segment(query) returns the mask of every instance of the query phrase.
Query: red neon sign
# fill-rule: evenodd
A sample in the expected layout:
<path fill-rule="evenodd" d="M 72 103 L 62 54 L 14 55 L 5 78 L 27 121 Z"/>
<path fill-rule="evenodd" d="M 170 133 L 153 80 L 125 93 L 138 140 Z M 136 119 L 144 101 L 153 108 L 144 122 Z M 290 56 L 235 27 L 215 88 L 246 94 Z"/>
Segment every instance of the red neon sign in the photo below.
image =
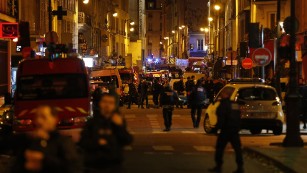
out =
<path fill-rule="evenodd" d="M 14 38 L 18 37 L 18 23 L 0 23 L 0 38 Z"/>

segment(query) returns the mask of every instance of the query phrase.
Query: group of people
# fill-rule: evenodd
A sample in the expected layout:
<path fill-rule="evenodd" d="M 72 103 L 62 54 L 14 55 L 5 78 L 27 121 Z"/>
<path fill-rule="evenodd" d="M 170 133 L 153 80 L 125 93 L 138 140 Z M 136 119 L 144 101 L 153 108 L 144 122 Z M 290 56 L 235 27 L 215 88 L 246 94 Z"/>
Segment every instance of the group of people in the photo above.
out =
<path fill-rule="evenodd" d="M 47 105 L 42 105 L 36 108 L 36 115 L 33 121 L 35 130 L 30 134 L 21 134 L 13 136 L 8 143 L 7 149 L 13 151 L 16 159 L 11 169 L 11 173 L 94 173 L 98 172 L 111 173 L 121 173 L 123 170 L 121 164 L 123 160 L 123 147 L 131 144 L 133 139 L 127 130 L 125 122 L 118 109 L 118 95 L 109 93 L 103 93 L 95 95 L 94 106 L 94 115 L 86 123 L 81 132 L 79 143 L 75 144 L 69 137 L 63 136 L 57 131 L 58 118 L 57 111 L 54 107 Z"/>

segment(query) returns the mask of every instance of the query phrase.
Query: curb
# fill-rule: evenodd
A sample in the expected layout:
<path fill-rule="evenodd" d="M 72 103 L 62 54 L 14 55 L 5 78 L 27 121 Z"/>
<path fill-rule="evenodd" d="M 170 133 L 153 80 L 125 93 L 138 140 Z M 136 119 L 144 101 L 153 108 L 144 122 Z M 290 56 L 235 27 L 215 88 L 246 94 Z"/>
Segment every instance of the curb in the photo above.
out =
<path fill-rule="evenodd" d="M 285 165 L 281 162 L 274 158 L 264 154 L 258 151 L 248 147 L 244 147 L 243 150 L 243 151 L 245 154 L 255 156 L 256 158 L 260 158 L 264 160 L 264 161 L 270 165 L 272 165 L 277 168 L 281 171 L 287 173 L 297 173 L 296 171 L 289 167 Z"/>

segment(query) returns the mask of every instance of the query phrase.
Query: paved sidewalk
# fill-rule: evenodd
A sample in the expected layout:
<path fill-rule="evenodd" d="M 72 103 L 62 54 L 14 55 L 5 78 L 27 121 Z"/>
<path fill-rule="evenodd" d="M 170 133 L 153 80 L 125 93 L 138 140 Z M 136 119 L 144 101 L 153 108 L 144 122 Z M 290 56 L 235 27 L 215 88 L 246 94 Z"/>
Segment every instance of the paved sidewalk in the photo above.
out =
<path fill-rule="evenodd" d="M 270 146 L 266 147 L 247 147 L 243 149 L 246 154 L 253 155 L 253 157 L 257 158 L 257 157 L 271 165 L 273 165 L 283 172 L 288 173 L 306 173 L 307 150 L 306 145 L 305 148 L 286 148 L 279 146 Z"/>

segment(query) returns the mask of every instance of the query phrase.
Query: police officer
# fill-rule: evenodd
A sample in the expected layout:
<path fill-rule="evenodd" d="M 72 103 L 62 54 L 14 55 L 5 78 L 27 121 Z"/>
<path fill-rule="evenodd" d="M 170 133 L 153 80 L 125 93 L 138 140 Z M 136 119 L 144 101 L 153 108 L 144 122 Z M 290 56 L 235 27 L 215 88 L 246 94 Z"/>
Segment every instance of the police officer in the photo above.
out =
<path fill-rule="evenodd" d="M 204 88 L 202 86 L 202 81 L 198 79 L 196 87 L 193 89 L 190 95 L 189 102 L 191 109 L 191 117 L 193 125 L 194 128 L 198 128 L 201 118 L 202 111 L 204 104 L 204 102 L 206 98 L 206 92 Z M 195 117 L 196 111 L 197 113 L 197 117 Z"/>
<path fill-rule="evenodd" d="M 171 130 L 172 120 L 172 116 L 174 108 L 175 93 L 171 88 L 168 83 L 166 83 L 164 88 L 162 94 L 161 92 L 160 101 L 160 105 L 162 106 L 163 110 L 163 115 L 165 127 L 164 131 L 169 131 Z"/>
<path fill-rule="evenodd" d="M 128 94 L 129 94 L 128 99 L 128 105 L 127 109 L 130 109 L 131 108 L 131 104 L 132 104 L 134 100 L 137 100 L 138 94 L 138 92 L 137 92 L 135 84 L 134 85 L 133 80 L 130 80 L 128 85 L 129 89 Z"/>
<path fill-rule="evenodd" d="M 153 95 L 153 100 L 155 107 L 158 107 L 159 105 L 159 94 L 160 96 L 162 86 L 161 85 L 158 81 L 157 79 L 154 79 L 152 87 Z"/>
<path fill-rule="evenodd" d="M 240 112 L 239 105 L 230 101 L 231 91 L 229 90 L 224 90 L 221 94 L 221 99 L 220 104 L 216 111 L 216 112 L 218 119 L 217 128 L 220 129 L 220 133 L 217 138 L 215 158 L 216 166 L 208 171 L 211 172 L 219 173 L 222 171 L 223 157 L 223 153 L 226 146 L 229 141 L 235 151 L 237 167 L 237 170 L 233 172 L 236 173 L 242 173 L 244 172 L 243 167 L 243 160 L 241 147 L 241 143 L 239 134 L 240 126 Z"/>

